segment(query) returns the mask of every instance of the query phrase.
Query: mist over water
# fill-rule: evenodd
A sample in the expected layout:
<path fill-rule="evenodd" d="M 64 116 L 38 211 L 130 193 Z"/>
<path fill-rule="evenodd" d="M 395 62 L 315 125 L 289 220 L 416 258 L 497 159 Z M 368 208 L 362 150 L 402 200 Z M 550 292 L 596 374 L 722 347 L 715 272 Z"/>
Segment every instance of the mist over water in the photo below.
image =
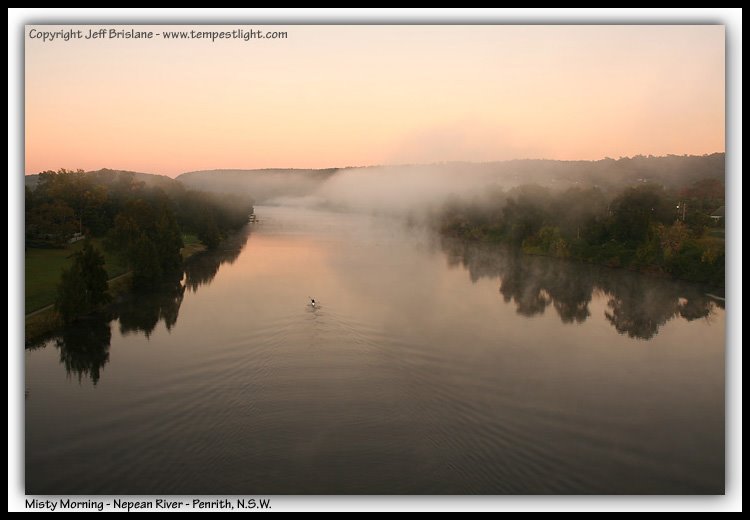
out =
<path fill-rule="evenodd" d="M 409 215 L 423 215 L 431 210 L 435 210 L 450 197 L 475 197 L 491 186 L 499 187 L 497 180 L 487 171 L 472 172 L 467 175 L 464 167 L 459 164 L 441 165 L 376 167 L 344 170 L 333 176 L 320 186 L 310 197 L 310 201 L 325 206 L 366 213 L 382 213 L 402 216 Z"/>
<path fill-rule="evenodd" d="M 225 193 L 249 193 L 260 204 L 304 207 L 330 210 L 395 215 L 421 221 L 434 219 L 446 202 L 460 200 L 480 207 L 487 202 L 487 195 L 533 183 L 557 193 L 573 187 L 597 187 L 610 199 L 627 187 L 644 183 L 659 184 L 670 190 L 679 190 L 699 180 L 708 179 L 724 182 L 724 153 L 700 156 L 637 157 L 591 161 L 516 160 L 484 163 L 456 162 L 336 168 L 320 170 L 289 169 L 245 170 L 218 170 L 186 173 L 177 178 L 185 187 Z"/>
<path fill-rule="evenodd" d="M 524 258 L 506 249 L 441 239 L 422 226 L 408 226 L 401 218 L 296 207 L 256 206 L 258 220 L 219 250 L 189 261 L 180 290 L 130 301 L 107 319 L 83 323 L 26 354 L 26 492 L 35 494 L 100 493 L 219 494 L 380 493 L 722 493 L 724 484 L 724 309 L 696 286 L 546 258 Z M 346 191 L 347 179 L 329 186 L 331 197 Z M 310 295 L 320 304 L 315 309 L 308 305 Z"/>

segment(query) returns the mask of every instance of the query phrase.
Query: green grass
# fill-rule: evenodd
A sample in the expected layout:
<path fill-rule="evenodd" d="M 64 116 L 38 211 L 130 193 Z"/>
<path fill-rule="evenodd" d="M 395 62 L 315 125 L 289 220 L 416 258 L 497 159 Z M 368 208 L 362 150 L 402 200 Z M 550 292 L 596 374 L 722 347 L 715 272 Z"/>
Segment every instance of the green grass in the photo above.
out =
<path fill-rule="evenodd" d="M 205 245 L 203 245 L 196 235 L 192 234 L 183 234 L 182 237 L 184 246 L 181 251 L 183 259 L 186 259 L 195 254 L 206 249 Z"/>
<path fill-rule="evenodd" d="M 42 341 L 61 325 L 60 317 L 52 307 L 28 317 L 28 314 L 51 305 L 54 300 L 63 269 L 71 265 L 73 254 L 84 246 L 81 241 L 63 249 L 27 248 L 25 257 L 26 285 L 26 301 L 25 336 L 27 345 Z M 94 246 L 105 256 L 105 268 L 109 276 L 109 293 L 114 299 L 130 290 L 131 278 L 126 266 L 118 256 L 105 252 L 100 239 L 93 239 Z M 193 235 L 182 235 L 185 246 L 182 251 L 183 258 L 186 258 L 207 248 Z"/>
<path fill-rule="evenodd" d="M 186 247 L 197 244 L 201 243 L 196 234 L 182 234 L 182 237 L 185 248 Z"/>
<path fill-rule="evenodd" d="M 33 345 L 45 340 L 49 335 L 55 332 L 62 324 L 60 317 L 54 308 L 49 307 L 37 313 L 25 316 L 25 339 L 26 345 Z M 132 274 L 127 272 L 126 274 L 112 279 L 108 282 L 108 290 L 113 299 L 116 299 L 130 290 Z"/>
<path fill-rule="evenodd" d="M 25 313 L 27 314 L 52 304 L 55 298 L 62 271 L 72 264 L 73 254 L 83 248 L 83 240 L 61 249 L 47 248 L 27 248 L 25 256 Z M 105 251 L 101 239 L 93 239 L 94 247 L 105 255 L 105 268 L 110 279 L 122 275 L 128 271 L 127 266 L 119 256 Z M 184 259 L 206 248 L 194 234 L 183 234 L 183 241 L 185 246 L 182 252 Z"/>
<path fill-rule="evenodd" d="M 82 240 L 63 249 L 30 248 L 26 250 L 25 259 L 25 312 L 30 313 L 53 303 L 56 295 L 57 286 L 60 281 L 62 271 L 71 265 L 73 254 L 84 246 Z M 105 256 L 105 268 L 110 278 L 118 276 L 127 272 L 127 267 L 118 257 L 105 251 L 100 240 L 94 239 L 93 244 Z"/>
<path fill-rule="evenodd" d="M 31 316 L 25 317 L 25 342 L 27 346 L 37 344 L 45 340 L 47 336 L 61 326 L 61 321 L 57 313 L 51 307 Z"/>

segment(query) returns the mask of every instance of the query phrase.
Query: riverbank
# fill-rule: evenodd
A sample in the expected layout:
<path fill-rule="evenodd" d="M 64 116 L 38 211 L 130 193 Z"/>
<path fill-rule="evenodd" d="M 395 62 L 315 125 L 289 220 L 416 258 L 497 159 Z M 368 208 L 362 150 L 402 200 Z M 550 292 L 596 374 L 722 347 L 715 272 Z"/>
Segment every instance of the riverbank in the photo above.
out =
<path fill-rule="evenodd" d="M 45 309 L 54 303 L 57 289 L 63 270 L 72 265 L 73 255 L 82 249 L 84 242 L 80 241 L 65 248 L 27 248 L 25 252 L 25 295 L 24 293 L 26 315 Z M 128 269 L 124 262 L 117 256 L 105 250 L 101 239 L 92 239 L 93 246 L 103 254 L 108 278 L 113 279 L 126 273 Z"/>
<path fill-rule="evenodd" d="M 588 244 L 583 241 L 566 241 L 552 228 L 548 228 L 525 240 L 520 245 L 514 244 L 503 235 L 496 232 L 484 232 L 474 229 L 471 233 L 441 232 L 441 236 L 471 242 L 506 245 L 517 248 L 526 255 L 548 257 L 631 271 L 646 275 L 700 284 L 723 290 L 725 282 L 724 271 L 725 238 L 707 234 L 701 238 L 684 240 L 679 246 L 665 252 L 658 239 L 648 241 L 636 247 L 631 247 L 613 240 L 597 245 Z"/>
<path fill-rule="evenodd" d="M 29 250 L 26 254 L 26 308 L 30 309 L 29 302 L 33 302 L 37 307 L 25 315 L 25 343 L 28 345 L 42 340 L 62 325 L 60 318 L 54 308 L 54 299 L 62 271 L 67 268 L 74 253 L 81 247 L 79 242 L 69 249 L 59 250 Z M 131 291 L 132 272 L 125 269 L 116 256 L 105 253 L 105 268 L 110 276 L 108 283 L 108 291 L 114 302 L 120 300 Z M 194 235 L 187 235 L 182 238 L 185 245 L 181 250 L 182 259 L 185 260 L 207 249 Z"/>

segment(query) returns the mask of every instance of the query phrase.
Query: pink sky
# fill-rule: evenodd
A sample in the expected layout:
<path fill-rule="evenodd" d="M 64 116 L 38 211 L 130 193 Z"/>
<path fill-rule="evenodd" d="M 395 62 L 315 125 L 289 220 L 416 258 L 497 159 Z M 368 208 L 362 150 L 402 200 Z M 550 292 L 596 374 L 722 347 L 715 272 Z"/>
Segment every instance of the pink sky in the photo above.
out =
<path fill-rule="evenodd" d="M 262 30 L 288 31 L 286 40 L 78 40 L 46 42 L 28 37 L 32 26 L 27 26 L 25 52 L 25 170 L 27 174 L 49 169 L 123 169 L 175 176 L 185 171 L 216 168 L 321 167 L 462 160 L 481 161 L 521 158 L 594 159 L 642 154 L 700 154 L 724 151 L 724 27 L 716 26 L 263 26 Z M 142 30 L 232 30 L 231 26 L 132 26 Z M 65 26 L 88 33 L 90 26 Z M 49 32 L 64 27 L 35 27 Z"/>

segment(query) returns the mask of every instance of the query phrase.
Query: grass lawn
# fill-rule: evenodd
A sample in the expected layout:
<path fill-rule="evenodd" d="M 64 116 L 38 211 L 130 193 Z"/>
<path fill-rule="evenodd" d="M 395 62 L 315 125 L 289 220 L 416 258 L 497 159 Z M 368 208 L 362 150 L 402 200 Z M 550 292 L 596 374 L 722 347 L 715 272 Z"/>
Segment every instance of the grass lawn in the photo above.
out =
<path fill-rule="evenodd" d="M 195 234 L 183 234 L 182 237 L 184 246 L 181 252 L 183 259 L 187 258 L 198 252 L 202 251 L 206 249 L 205 247 Z"/>
<path fill-rule="evenodd" d="M 53 303 L 63 269 L 69 267 L 72 262 L 72 255 L 83 247 L 83 241 L 80 241 L 63 249 L 54 249 L 28 248 L 25 253 L 25 312 L 29 313 Z M 105 268 L 110 278 L 120 275 L 128 271 L 125 264 L 117 257 L 104 251 L 100 240 L 94 238 L 93 243 L 97 250 L 104 253 L 105 261 Z"/>
<path fill-rule="evenodd" d="M 182 236 L 183 242 L 185 247 L 201 243 L 197 236 L 195 234 L 191 234 L 183 233 Z"/>

